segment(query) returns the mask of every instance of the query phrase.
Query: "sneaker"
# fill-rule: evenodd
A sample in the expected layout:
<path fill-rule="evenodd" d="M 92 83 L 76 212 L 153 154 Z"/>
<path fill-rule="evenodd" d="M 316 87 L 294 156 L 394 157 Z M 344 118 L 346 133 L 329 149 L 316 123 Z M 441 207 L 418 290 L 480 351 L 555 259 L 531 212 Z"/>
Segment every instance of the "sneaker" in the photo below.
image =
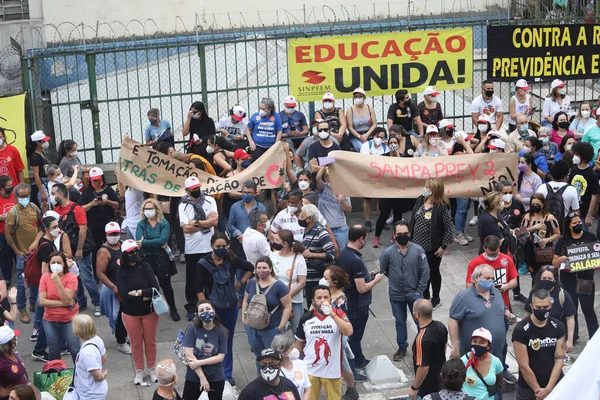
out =
<path fill-rule="evenodd" d="M 21 322 L 25 324 L 29 324 L 31 321 L 31 320 L 27 312 L 27 310 L 23 309 L 21 310 L 20 311 L 20 318 Z"/>
<path fill-rule="evenodd" d="M 398 362 L 400 361 L 406 356 L 407 350 L 406 348 L 399 348 L 395 354 L 393 356 L 393 361 Z"/>
<path fill-rule="evenodd" d="M 389 225 L 391 225 L 393 223 L 394 217 L 393 215 L 391 216 L 386 220 L 386 224 Z"/>
<path fill-rule="evenodd" d="M 186 316 L 186 320 L 188 321 L 192 321 L 194 317 L 194 314 L 192 313 L 187 313 Z"/>
<path fill-rule="evenodd" d="M 136 370 L 136 373 L 133 381 L 135 385 L 141 385 L 144 381 L 144 379 L 145 375 L 143 370 Z"/>
<path fill-rule="evenodd" d="M 36 342 L 38 338 L 39 334 L 39 328 L 33 328 L 30 338 L 30 339 L 32 342 Z"/>
<path fill-rule="evenodd" d="M 180 251 L 176 249 L 173 252 L 173 257 L 178 258 L 180 255 Z"/>
<path fill-rule="evenodd" d="M 476 226 L 478 222 L 478 216 L 475 215 L 469 222 L 469 225 L 472 226 Z"/>
<path fill-rule="evenodd" d="M 353 374 L 354 376 L 355 382 L 365 382 L 368 380 L 367 376 L 358 372 L 354 372 Z"/>
<path fill-rule="evenodd" d="M 431 301 L 433 310 L 435 310 L 441 306 L 441 302 L 440 298 L 432 298 Z"/>
<path fill-rule="evenodd" d="M 528 298 L 523 295 L 520 293 L 514 295 L 514 300 L 517 301 L 527 304 Z"/>
<path fill-rule="evenodd" d="M 48 354 L 46 351 L 36 352 L 35 349 L 31 355 L 34 359 L 44 362 L 48 362 Z"/>
<path fill-rule="evenodd" d="M 100 306 L 96 306 L 95 309 L 94 316 L 96 317 L 100 317 L 101 315 Z"/>
<path fill-rule="evenodd" d="M 176 309 L 171 309 L 170 314 L 171 319 L 176 322 L 180 321 L 181 318 Z"/>
<path fill-rule="evenodd" d="M 159 382 L 158 381 L 156 374 L 155 368 L 154 367 L 147 370 L 147 374 L 151 382 L 155 383 Z"/>
<path fill-rule="evenodd" d="M 131 354 L 132 352 L 131 347 L 128 343 L 124 343 L 122 344 L 118 344 L 117 349 L 120 352 L 126 354 Z"/>
<path fill-rule="evenodd" d="M 473 242 L 474 240 L 475 239 L 471 236 L 465 231 L 464 233 L 463 231 L 463 234 L 465 238 L 469 242 Z"/>
<path fill-rule="evenodd" d="M 69 350 L 65 348 L 66 349 L 61 349 L 60 354 L 62 356 L 71 355 L 70 351 Z"/>
<path fill-rule="evenodd" d="M 182 251 L 179 256 L 179 262 L 181 263 L 185 263 L 185 255 Z"/>
<path fill-rule="evenodd" d="M 503 379 L 507 384 L 511 384 L 513 385 L 517 383 L 518 381 L 518 379 L 513 375 L 506 369 L 505 369 L 503 373 Z"/>
<path fill-rule="evenodd" d="M 370 221 L 365 221 L 365 226 L 368 232 L 372 232 L 372 225 Z"/>
<path fill-rule="evenodd" d="M 359 398 L 359 394 L 356 388 L 357 387 L 348 387 L 346 392 L 341 398 L 341 400 L 358 400 Z"/>
<path fill-rule="evenodd" d="M 31 313 L 35 312 L 35 304 L 30 304 L 29 307 L 29 312 L 33 312 Z"/>
<path fill-rule="evenodd" d="M 465 246 L 469 244 L 469 242 L 465 237 L 463 233 L 460 233 L 455 236 L 454 241 L 461 245 Z"/>
<path fill-rule="evenodd" d="M 380 237 L 376 236 L 375 236 L 373 240 L 373 242 L 372 247 L 377 248 L 380 246 Z"/>

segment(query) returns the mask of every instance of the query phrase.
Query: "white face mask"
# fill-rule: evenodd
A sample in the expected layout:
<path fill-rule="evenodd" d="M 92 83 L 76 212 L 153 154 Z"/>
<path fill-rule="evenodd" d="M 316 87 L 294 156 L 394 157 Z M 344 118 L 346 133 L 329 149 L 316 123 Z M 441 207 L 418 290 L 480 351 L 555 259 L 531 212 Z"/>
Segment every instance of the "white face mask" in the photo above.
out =
<path fill-rule="evenodd" d="M 260 374 L 263 380 L 267 382 L 271 382 L 275 380 L 279 374 L 279 369 L 275 369 L 267 366 L 268 367 L 260 368 Z"/>
<path fill-rule="evenodd" d="M 324 140 L 328 139 L 330 135 L 329 132 L 325 131 L 322 131 L 318 133 L 319 138 L 323 140 Z"/>
<path fill-rule="evenodd" d="M 57 204 L 57 200 L 55 196 L 54 195 L 50 195 L 48 198 L 50 203 L 53 207 Z"/>
<path fill-rule="evenodd" d="M 559 92 L 560 95 L 565 95 L 566 93 L 566 88 L 560 88 L 558 92 Z"/>
<path fill-rule="evenodd" d="M 286 107 L 285 110 L 286 113 L 289 114 L 293 114 L 295 110 L 295 108 L 290 107 Z"/>
<path fill-rule="evenodd" d="M 580 157 L 575 155 L 572 160 L 573 161 L 573 165 L 578 165 L 581 161 Z"/>
<path fill-rule="evenodd" d="M 59 183 L 61 183 L 64 177 L 62 173 L 56 177 L 55 181 Z"/>
<path fill-rule="evenodd" d="M 298 349 L 294 347 L 289 353 L 288 358 L 292 361 L 298 360 L 300 355 L 299 351 Z"/>
<path fill-rule="evenodd" d="M 264 117 L 268 115 L 268 112 L 264 110 L 260 109 L 262 110 L 259 110 L 259 115 L 260 117 Z"/>
<path fill-rule="evenodd" d="M 107 242 L 112 245 L 118 244 L 120 240 L 120 236 L 118 235 L 114 236 L 107 236 Z"/>
<path fill-rule="evenodd" d="M 438 98 L 435 96 L 431 96 L 430 99 L 431 102 L 437 102 Z"/>
<path fill-rule="evenodd" d="M 487 132 L 488 128 L 487 124 L 478 124 L 478 127 L 479 131 L 483 133 Z"/>
<path fill-rule="evenodd" d="M 75 151 L 73 151 L 70 153 L 71 157 L 75 158 L 77 155 L 78 153 L 76 149 Z"/>
<path fill-rule="evenodd" d="M 364 104 L 364 98 L 360 97 L 361 98 L 356 98 L 355 97 L 354 102 L 356 105 L 360 105 Z"/>
<path fill-rule="evenodd" d="M 581 116 L 586 119 L 590 117 L 591 113 L 592 112 L 585 110 L 587 111 L 581 111 Z"/>
<path fill-rule="evenodd" d="M 325 286 L 329 287 L 329 283 L 325 278 L 321 278 L 319 282 L 319 285 Z"/>
<path fill-rule="evenodd" d="M 329 101 L 327 101 L 323 103 L 323 108 L 329 110 L 333 108 L 333 102 Z"/>
<path fill-rule="evenodd" d="M 156 216 L 156 210 L 152 209 L 153 210 L 144 210 L 144 214 L 146 218 L 151 219 L 155 218 Z"/>
<path fill-rule="evenodd" d="M 502 200 L 507 203 L 510 203 L 513 197 L 513 195 L 511 194 L 505 194 L 502 196 Z"/>
<path fill-rule="evenodd" d="M 59 236 L 60 230 L 57 226 L 57 228 L 55 228 L 51 230 L 50 231 L 50 235 L 55 238 Z"/>
<path fill-rule="evenodd" d="M 1 147 L 4 143 L 4 140 L 0 138 L 0 145 Z"/>
<path fill-rule="evenodd" d="M 531 148 L 530 148 L 527 146 L 523 146 L 523 148 L 522 149 L 524 153 L 529 153 L 531 152 Z"/>
<path fill-rule="evenodd" d="M 299 181 L 298 184 L 298 186 L 300 190 L 304 190 L 308 189 L 310 185 L 309 182 L 305 181 Z"/>
<path fill-rule="evenodd" d="M 321 313 L 323 313 L 325 315 L 330 315 L 332 313 L 332 309 L 331 306 L 324 305 L 320 307 L 321 309 Z"/>
<path fill-rule="evenodd" d="M 63 267 L 62 265 L 57 263 L 52 263 L 54 264 L 50 264 L 50 269 L 52 273 L 57 273 L 57 274 L 63 271 Z"/>
<path fill-rule="evenodd" d="M 47 150 L 49 147 L 49 142 L 43 142 L 41 148 L 42 146 L 42 150 Z"/>
<path fill-rule="evenodd" d="M 565 145 L 565 150 L 568 151 L 572 150 L 572 145 Z"/>
<path fill-rule="evenodd" d="M 376 146 L 380 146 L 382 142 L 382 139 L 378 137 L 377 137 L 373 139 L 374 143 Z"/>
<path fill-rule="evenodd" d="M 207 154 L 211 154 L 214 153 L 214 147 L 210 146 L 207 146 L 206 149 Z"/>
<path fill-rule="evenodd" d="M 289 206 L 287 207 L 289 215 L 293 214 L 298 211 L 298 208 L 293 206 Z"/>

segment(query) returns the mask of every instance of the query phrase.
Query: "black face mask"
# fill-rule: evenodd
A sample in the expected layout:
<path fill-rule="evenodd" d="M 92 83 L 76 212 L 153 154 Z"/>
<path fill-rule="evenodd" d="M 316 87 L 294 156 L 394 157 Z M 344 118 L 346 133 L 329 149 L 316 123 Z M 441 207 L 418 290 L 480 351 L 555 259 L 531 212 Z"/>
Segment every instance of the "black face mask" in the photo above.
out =
<path fill-rule="evenodd" d="M 484 91 L 486 96 L 488 97 L 492 97 L 494 93 L 494 90 L 486 90 Z"/>
<path fill-rule="evenodd" d="M 533 312 L 537 320 L 544 321 L 548 318 L 550 313 L 549 310 L 540 310 L 534 309 Z"/>
<path fill-rule="evenodd" d="M 578 234 L 581 233 L 583 231 L 583 227 L 582 223 L 579 223 L 572 227 L 573 234 L 574 233 Z"/>
<path fill-rule="evenodd" d="M 299 226 L 305 228 L 308 226 L 308 222 L 305 218 L 304 220 L 300 219 L 298 221 Z"/>
<path fill-rule="evenodd" d="M 403 246 L 407 245 L 408 244 L 410 240 L 409 235 L 405 233 L 400 233 L 402 234 L 397 234 L 395 237 L 397 243 Z"/>
<path fill-rule="evenodd" d="M 484 346 L 476 345 L 472 345 L 472 350 L 476 358 L 480 358 L 485 355 L 488 351 L 488 348 Z"/>
<path fill-rule="evenodd" d="M 271 245 L 272 249 L 275 250 L 279 251 L 280 250 L 283 248 L 283 244 L 281 243 L 272 242 Z"/>
<path fill-rule="evenodd" d="M 533 205 L 535 206 L 531 206 L 531 211 L 535 213 L 538 213 L 542 211 L 542 206 L 538 205 Z"/>
<path fill-rule="evenodd" d="M 137 252 L 129 255 L 128 259 L 130 264 L 136 264 L 140 262 L 141 260 L 141 258 L 139 252 Z"/>
<path fill-rule="evenodd" d="M 407 107 L 411 105 L 412 100 L 410 98 L 406 100 L 404 100 L 404 106 Z"/>
<path fill-rule="evenodd" d="M 191 190 L 189 193 L 191 197 L 196 198 L 200 198 L 201 194 L 201 190 L 199 189 L 195 189 L 197 190 Z"/>
<path fill-rule="evenodd" d="M 555 281 L 553 280 L 541 280 L 538 282 L 538 286 L 540 289 L 544 289 L 548 291 L 550 290 L 554 287 L 555 283 Z"/>
<path fill-rule="evenodd" d="M 454 129 L 452 128 L 447 128 L 445 132 L 446 136 L 451 137 L 454 135 Z"/>
<path fill-rule="evenodd" d="M 569 122 L 561 122 L 559 123 L 558 124 L 559 128 L 566 129 L 568 129 L 570 125 Z"/>
<path fill-rule="evenodd" d="M 13 191 L 14 187 L 12 186 L 4 189 L 5 193 L 5 196 L 8 197 Z"/>

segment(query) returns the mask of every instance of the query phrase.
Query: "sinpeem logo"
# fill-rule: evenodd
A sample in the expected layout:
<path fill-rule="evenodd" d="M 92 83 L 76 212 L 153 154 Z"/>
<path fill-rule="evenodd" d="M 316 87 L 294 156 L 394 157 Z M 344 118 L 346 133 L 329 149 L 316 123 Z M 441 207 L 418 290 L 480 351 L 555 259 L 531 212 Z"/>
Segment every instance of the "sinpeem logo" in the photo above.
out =
<path fill-rule="evenodd" d="M 321 76 L 322 72 L 310 70 L 303 73 L 302 72 L 302 77 L 306 78 L 304 83 L 314 84 L 316 85 L 322 83 L 326 78 L 323 76 Z"/>

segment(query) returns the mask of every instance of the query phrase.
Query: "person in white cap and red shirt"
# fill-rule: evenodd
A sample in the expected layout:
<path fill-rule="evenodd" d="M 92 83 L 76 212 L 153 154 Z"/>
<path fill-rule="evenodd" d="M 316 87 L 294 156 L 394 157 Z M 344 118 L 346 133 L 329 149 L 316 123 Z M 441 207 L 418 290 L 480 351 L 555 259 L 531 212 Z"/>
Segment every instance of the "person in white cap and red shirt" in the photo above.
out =
<path fill-rule="evenodd" d="M 347 128 L 347 121 L 342 108 L 335 107 L 335 98 L 333 94 L 327 91 L 322 98 L 322 109 L 315 112 L 314 117 L 315 119 L 314 128 L 322 121 L 328 123 L 330 136 L 337 141 L 343 150 L 351 150 L 353 146 L 349 142 L 348 137 L 344 138 Z"/>
<path fill-rule="evenodd" d="M 26 148 L 27 157 L 33 173 L 33 178 L 31 196 L 31 201 L 40 207 L 45 212 L 48 208 L 48 194 L 45 185 L 49 182 L 44 167 L 49 164 L 43 152 L 48 150 L 49 146 L 50 137 L 45 135 L 43 131 L 36 131 L 30 136 L 31 141 L 27 143 Z"/>
<path fill-rule="evenodd" d="M 424 100 L 417 105 L 417 109 L 420 117 L 423 124 L 430 125 L 437 125 L 444 117 L 441 105 L 439 102 L 439 96 L 441 93 L 432 86 L 428 86 L 423 92 Z"/>
<path fill-rule="evenodd" d="M 226 138 L 227 140 L 235 143 L 240 147 L 237 148 L 245 148 L 247 145 L 246 136 L 247 120 L 245 120 L 246 112 L 244 108 L 240 105 L 236 105 L 229 110 L 229 117 L 219 120 L 216 126 L 216 131 Z"/>
<path fill-rule="evenodd" d="M 11 329 L 8 325 L 0 326 L 0 396 L 7 400 L 11 387 L 22 384 L 28 384 L 29 382 L 25 366 L 17 351 L 17 337 L 20 336 L 20 331 Z"/>
<path fill-rule="evenodd" d="M 201 101 L 195 101 L 191 106 L 188 113 L 186 121 L 182 130 L 183 136 L 191 135 L 191 139 L 189 144 L 190 148 L 189 151 L 193 153 L 205 156 L 206 143 L 205 138 L 213 135 L 216 133 L 214 120 L 208 116 L 205 106 Z"/>
<path fill-rule="evenodd" d="M 518 115 L 526 115 L 528 123 L 531 116 L 534 112 L 534 107 L 533 109 L 530 94 L 529 96 L 530 87 L 528 83 L 525 79 L 519 79 L 515 85 L 515 95 L 512 96 L 509 101 L 509 131 L 512 132 L 517 128 L 517 121 L 516 120 Z"/>
<path fill-rule="evenodd" d="M 185 295 L 187 303 L 185 305 L 187 321 L 192 320 L 196 312 L 197 295 L 195 285 L 196 266 L 199 260 L 212 252 L 211 241 L 212 236 L 218 223 L 218 211 L 215 200 L 211 197 L 204 194 L 201 189 L 201 183 L 197 177 L 192 176 L 185 179 L 185 186 L 186 194 L 179 205 L 179 209 L 180 224 L 184 233 L 185 241 L 186 280 L 185 291 Z"/>
<path fill-rule="evenodd" d="M 426 129 L 426 135 L 424 136 L 423 141 L 419 145 L 416 152 L 414 154 L 415 157 L 428 157 L 447 156 L 448 152 L 446 149 L 445 145 L 443 145 L 439 137 L 439 131 L 436 125 L 429 125 Z"/>
<path fill-rule="evenodd" d="M 479 116 L 486 114 L 489 118 L 489 122 L 496 130 L 500 130 L 502 126 L 504 118 L 503 113 L 503 107 L 502 100 L 494 94 L 494 83 L 490 80 L 484 80 L 482 83 L 481 94 L 474 99 L 471 105 L 472 120 L 474 125 L 479 124 Z"/>
<path fill-rule="evenodd" d="M 557 112 L 562 111 L 570 115 L 571 109 L 570 98 L 567 94 L 566 87 L 566 83 L 559 79 L 554 79 L 551 84 L 551 91 L 544 101 L 542 115 L 543 120 L 540 125 L 551 127 L 554 121 L 554 117 Z"/>
<path fill-rule="evenodd" d="M 369 139 L 374 130 L 377 126 L 377 120 L 374 108 L 366 104 L 366 96 L 365 91 L 359 87 L 354 89 L 353 96 L 354 104 L 347 109 L 346 113 L 346 117 L 350 139 L 350 142 L 356 152 L 361 152 L 361 148 Z"/>
<path fill-rule="evenodd" d="M 295 148 L 305 139 L 309 132 L 306 117 L 302 112 L 296 110 L 297 105 L 296 98 L 290 95 L 284 98 L 283 104 L 285 108 L 279 113 L 282 123 L 282 128 L 283 138 L 289 143 L 291 148 Z"/>
<path fill-rule="evenodd" d="M 466 380 L 463 386 L 463 392 L 476 398 L 482 400 L 494 400 L 495 396 L 488 394 L 492 391 L 501 393 L 503 381 L 503 375 L 504 367 L 501 360 L 490 352 L 493 340 L 491 332 L 483 327 L 474 330 L 471 336 L 471 350 L 461 357 L 461 361 L 466 365 Z"/>

